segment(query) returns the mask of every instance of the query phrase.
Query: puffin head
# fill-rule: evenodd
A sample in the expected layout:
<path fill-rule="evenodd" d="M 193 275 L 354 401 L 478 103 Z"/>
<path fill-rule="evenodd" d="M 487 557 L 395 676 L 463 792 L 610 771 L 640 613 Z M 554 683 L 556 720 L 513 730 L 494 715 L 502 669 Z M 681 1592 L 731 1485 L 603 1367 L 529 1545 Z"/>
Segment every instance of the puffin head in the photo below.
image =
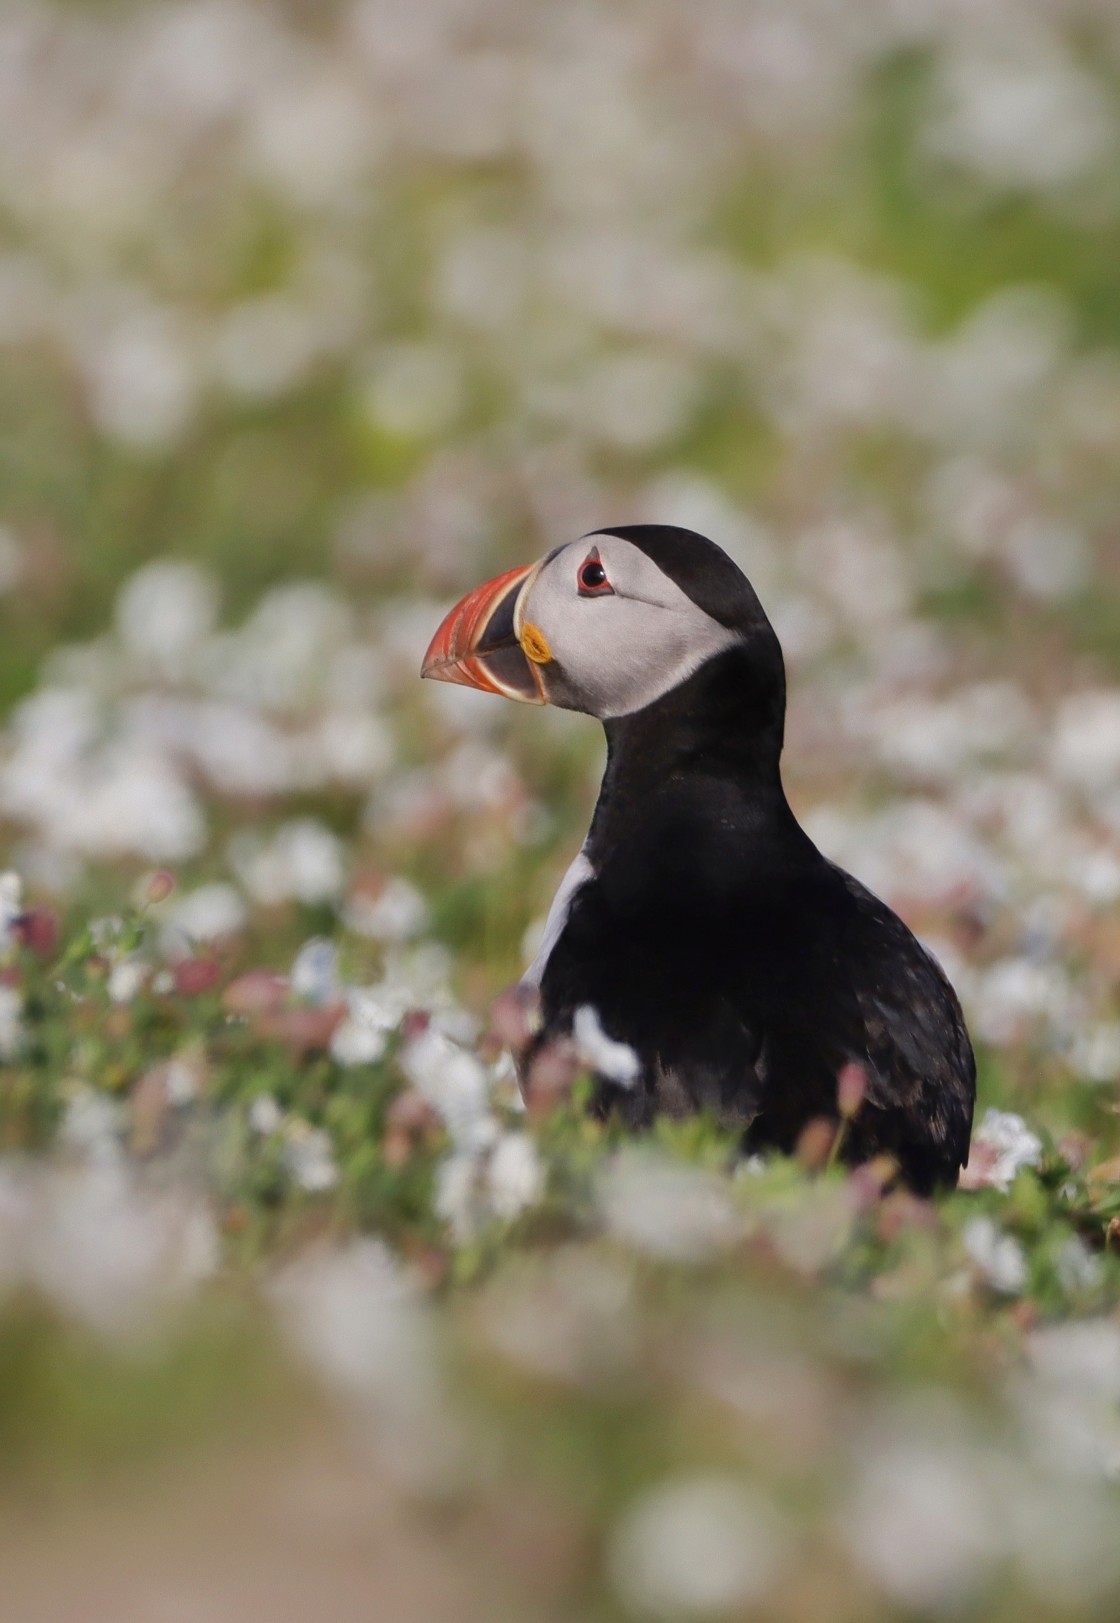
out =
<path fill-rule="evenodd" d="M 736 564 L 715 543 L 696 533 L 676 526 L 636 525 L 600 530 L 554 550 L 538 562 L 509 571 L 469 592 L 442 621 L 424 657 L 421 676 L 470 686 L 534 704 L 549 703 L 607 720 L 639 712 L 685 681 L 711 658 L 737 647 L 747 653 L 758 676 L 784 693 L 782 658 L 777 639 L 751 585 Z"/>

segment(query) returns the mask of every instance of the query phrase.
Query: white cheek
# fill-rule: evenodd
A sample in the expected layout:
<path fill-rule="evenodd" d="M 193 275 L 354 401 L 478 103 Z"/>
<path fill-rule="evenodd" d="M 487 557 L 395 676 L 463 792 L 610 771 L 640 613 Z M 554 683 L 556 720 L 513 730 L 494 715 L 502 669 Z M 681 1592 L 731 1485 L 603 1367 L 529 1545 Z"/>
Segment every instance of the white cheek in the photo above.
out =
<path fill-rule="evenodd" d="M 580 596 L 575 575 L 587 547 L 566 548 L 541 572 L 525 599 L 524 618 L 544 632 L 567 695 L 562 701 L 605 720 L 640 710 L 689 677 L 703 662 L 736 641 L 738 636 L 707 615 L 674 583 L 636 549 L 616 539 L 604 538 L 603 559 L 618 588 L 614 595 Z"/>

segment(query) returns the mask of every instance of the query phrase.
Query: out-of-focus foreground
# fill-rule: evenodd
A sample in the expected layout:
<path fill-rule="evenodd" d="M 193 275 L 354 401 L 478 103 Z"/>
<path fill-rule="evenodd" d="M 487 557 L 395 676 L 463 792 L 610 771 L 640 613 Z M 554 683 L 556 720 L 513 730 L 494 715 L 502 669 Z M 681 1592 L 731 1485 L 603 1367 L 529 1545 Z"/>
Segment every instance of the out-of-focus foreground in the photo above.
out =
<path fill-rule="evenodd" d="M 615 0 L 600 4 L 370 0 L 341 5 L 7 1 L 0 19 L 0 806 L 9 872 L 0 879 L 0 1485 L 6 1618 L 238 1623 L 313 1617 L 858 1619 L 1112 1619 L 1120 1597 L 1120 1008 L 1120 15 L 1110 0 Z M 791 668 L 790 795 L 820 845 L 894 903 L 947 965 L 981 1049 L 981 1130 L 965 1189 L 933 1208 L 810 1164 L 733 1165 L 732 1145 L 703 1123 L 627 1145 L 570 1109 L 527 1123 L 485 1011 L 522 965 L 590 808 L 601 754 L 592 723 L 416 681 L 419 656 L 447 603 L 465 586 L 599 525 L 646 518 L 697 527 L 741 560 L 777 624 Z"/>

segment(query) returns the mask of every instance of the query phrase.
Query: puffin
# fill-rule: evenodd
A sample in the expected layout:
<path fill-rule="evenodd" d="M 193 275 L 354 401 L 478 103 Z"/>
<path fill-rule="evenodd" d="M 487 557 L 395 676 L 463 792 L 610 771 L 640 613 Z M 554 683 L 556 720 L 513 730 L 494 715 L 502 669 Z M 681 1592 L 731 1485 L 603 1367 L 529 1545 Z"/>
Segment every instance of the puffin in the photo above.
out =
<path fill-rule="evenodd" d="M 778 638 L 749 580 L 717 543 L 682 527 L 641 523 L 595 531 L 467 593 L 442 621 L 425 654 L 421 675 L 538 705 L 550 704 L 596 717 L 607 735 L 605 772 L 586 840 L 558 888 L 536 958 L 521 983 L 539 997 L 538 1027 L 520 1061 L 523 1078 L 539 1053 L 591 1016 L 600 1050 L 627 1057 L 594 1072 L 591 1109 L 640 1130 L 659 1117 L 705 1113 L 737 1134 L 744 1152 L 794 1152 L 808 1124 L 822 1118 L 834 1125 L 841 1158 L 852 1166 L 888 1156 L 896 1178 L 921 1197 L 955 1186 L 968 1154 L 976 1087 L 976 1062 L 959 1001 L 940 965 L 890 907 L 816 848 L 787 802 L 781 770 L 786 708 L 786 667 Z M 841 1077 L 857 1078 L 854 1100 L 842 1109 Z"/>

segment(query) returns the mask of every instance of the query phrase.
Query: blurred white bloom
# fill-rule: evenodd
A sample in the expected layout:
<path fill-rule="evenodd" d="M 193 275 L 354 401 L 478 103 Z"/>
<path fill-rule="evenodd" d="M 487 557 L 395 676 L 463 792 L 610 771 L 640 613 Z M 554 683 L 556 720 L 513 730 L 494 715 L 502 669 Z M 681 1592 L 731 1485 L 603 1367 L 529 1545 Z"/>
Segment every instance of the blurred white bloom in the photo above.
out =
<path fill-rule="evenodd" d="M 900 550 L 893 538 L 875 533 L 880 525 L 833 519 L 810 530 L 797 543 L 797 559 L 804 578 L 833 602 L 850 625 L 865 629 L 870 621 L 882 626 L 900 619 L 908 610 L 912 593 Z"/>
<path fill-rule="evenodd" d="M 456 354 L 449 347 L 441 348 L 433 344 L 409 343 L 388 348 L 377 356 L 364 395 L 365 406 L 371 418 L 383 429 L 402 438 L 425 438 L 447 430 L 459 414 L 463 402 L 464 386 Z"/>
<path fill-rule="evenodd" d="M 920 1612 L 953 1612 L 962 1607 L 999 1556 L 991 1499 L 978 1467 L 978 1457 L 956 1435 L 956 1417 L 951 1415 L 941 1433 L 935 1426 L 936 1415 L 925 1416 L 920 1412 L 905 1414 L 862 1436 L 854 1498 L 842 1517 L 855 1558 L 897 1603 Z"/>
<path fill-rule="evenodd" d="M 283 394 L 299 383 L 318 352 L 320 333 L 313 312 L 286 295 L 273 293 L 260 296 L 235 306 L 224 317 L 215 339 L 215 367 L 222 382 L 231 393 L 250 399 L 270 399 Z"/>
<path fill-rule="evenodd" d="M 483 1227 L 488 1213 L 483 1186 L 481 1161 L 474 1150 L 454 1150 L 444 1158 L 437 1169 L 434 1206 L 437 1215 L 449 1226 L 456 1241 L 461 1244 L 469 1244 Z"/>
<path fill-rule="evenodd" d="M 1110 1021 L 1090 1025 L 1077 1033 L 1070 1052 L 1069 1063 L 1076 1074 L 1092 1082 L 1107 1083 L 1120 1077 L 1120 1021 Z"/>
<path fill-rule="evenodd" d="M 980 1036 L 986 1041 L 998 1045 L 1007 1045 L 1022 1039 L 1027 1033 L 1046 1023 L 1058 1029 L 1067 1024 L 1077 1005 L 1067 973 L 1059 964 L 1038 962 L 1027 957 L 1001 959 L 976 976 L 973 986 L 971 1016 Z"/>
<path fill-rule="evenodd" d="M 12 870 L 0 871 L 0 953 L 12 945 L 14 940 L 14 929 L 23 911 L 22 882 L 19 874 Z"/>
<path fill-rule="evenodd" d="M 323 937 L 315 937 L 304 943 L 297 954 L 291 973 L 291 988 L 294 993 L 318 1005 L 324 1005 L 336 999 L 340 992 L 337 950 L 333 942 Z"/>
<path fill-rule="evenodd" d="M 538 1201 L 543 1191 L 545 1177 L 533 1140 L 524 1132 L 506 1132 L 499 1139 L 490 1155 L 487 1167 L 487 1185 L 490 1202 L 494 1213 L 499 1219 L 508 1220 L 514 1218 Z"/>
<path fill-rule="evenodd" d="M 410 882 L 399 876 L 389 878 L 374 897 L 359 891 L 349 898 L 342 911 L 342 919 L 348 929 L 373 939 L 388 941 L 400 941 L 419 935 L 428 923 L 428 908 L 423 896 Z"/>
<path fill-rule="evenodd" d="M 603 1030 L 597 1010 L 592 1005 L 582 1005 L 575 1012 L 573 1023 L 573 1036 L 581 1061 L 595 1072 L 624 1087 L 632 1087 L 637 1080 L 641 1070 L 641 1063 L 637 1054 L 629 1045 L 611 1039 Z"/>
<path fill-rule="evenodd" d="M 604 359 L 592 368 L 568 406 L 574 427 L 601 437 L 610 445 L 633 451 L 650 451 L 677 438 L 685 429 L 699 399 L 699 378 L 694 365 L 677 357 L 649 352 L 635 352 Z"/>
<path fill-rule="evenodd" d="M 1017 1394 L 1020 1410 L 1047 1467 L 1098 1480 L 1103 1474 L 1120 1481 L 1120 1326 L 1111 1318 L 1097 1318 L 1038 1329 L 1029 1337 L 1028 1350 L 1035 1379 L 1024 1384 Z"/>
<path fill-rule="evenodd" d="M 269 906 L 293 899 L 309 905 L 333 901 L 342 890 L 344 879 L 344 850 L 341 842 L 325 825 L 311 818 L 302 818 L 283 823 L 269 841 L 248 831 L 234 837 L 230 849 L 231 860 L 238 878 L 258 903 Z"/>
<path fill-rule="evenodd" d="M 351 1395 L 365 1395 L 389 1402 L 410 1398 L 417 1381 L 424 1385 L 430 1374 L 425 1328 L 417 1286 L 380 1240 L 354 1240 L 340 1252 L 309 1253 L 279 1274 L 273 1291 L 300 1346 L 329 1379 Z"/>
<path fill-rule="evenodd" d="M 376 1063 L 386 1051 L 388 1040 L 386 1031 L 378 1026 L 364 1022 L 352 1014 L 336 1026 L 330 1041 L 330 1053 L 336 1063 L 346 1066 L 362 1065 Z"/>
<path fill-rule="evenodd" d="M 150 972 L 150 965 L 141 957 L 134 955 L 116 961 L 112 966 L 108 979 L 108 991 L 111 1001 L 118 1003 L 127 1003 L 132 1001 L 144 987 Z"/>
<path fill-rule="evenodd" d="M 310 1250 L 276 1277 L 271 1293 L 287 1329 L 300 1351 L 342 1397 L 361 1406 L 360 1412 L 373 1426 L 383 1461 L 411 1482 L 447 1486 L 454 1439 L 443 1403 L 428 1316 L 418 1286 L 380 1240 L 361 1239 L 338 1250 Z"/>
<path fill-rule="evenodd" d="M 1104 1274 L 1101 1259 L 1093 1253 L 1079 1236 L 1071 1235 L 1064 1243 L 1057 1257 L 1057 1274 L 1064 1290 L 1073 1294 L 1094 1290 L 1101 1284 Z"/>
<path fill-rule="evenodd" d="M 926 136 L 931 151 L 974 169 L 996 184 L 1044 188 L 1064 186 L 1107 156 L 1115 142 L 1115 124 L 1103 87 L 1059 50 L 1032 47 L 1022 35 L 1009 38 L 1002 30 L 1000 54 L 985 52 L 950 56 L 942 69 L 939 104 Z"/>
<path fill-rule="evenodd" d="M 161 927 L 160 946 L 166 957 L 177 958 L 189 955 L 196 945 L 237 934 L 244 929 L 248 917 L 246 905 L 240 894 L 232 885 L 216 882 L 197 888 L 174 903 Z"/>
<path fill-rule="evenodd" d="M 1047 601 L 1069 597 L 1085 589 L 1091 578 L 1093 557 L 1084 535 L 1070 525 L 1035 515 L 1028 515 L 1019 520 L 1005 537 L 1001 550 L 1018 585 L 1031 596 Z"/>
<path fill-rule="evenodd" d="M 201 1056 L 189 1049 L 169 1059 L 164 1068 L 164 1083 L 167 1099 L 173 1106 L 181 1107 L 191 1103 L 198 1097 L 203 1071 Z"/>
<path fill-rule="evenodd" d="M 627 1605 L 640 1614 L 663 1618 L 708 1617 L 734 1612 L 763 1601 L 779 1577 L 790 1556 L 788 1534 L 771 1506 L 736 1477 L 714 1475 L 682 1477 L 645 1492 L 625 1513 L 610 1542 L 609 1565 L 614 1587 Z"/>
<path fill-rule="evenodd" d="M 99 427 L 109 435 L 140 448 L 159 448 L 174 443 L 188 427 L 195 405 L 198 383 L 189 340 L 173 313 L 142 304 L 101 326 L 91 325 L 84 338 L 83 366 L 92 414 Z"/>
<path fill-rule="evenodd" d="M 314 751 L 322 775 L 348 782 L 363 784 L 388 771 L 394 762 L 395 746 L 392 733 L 387 723 L 379 717 L 362 711 L 341 709 L 329 712 L 322 719 L 314 739 Z"/>
<path fill-rule="evenodd" d="M 284 200 L 301 207 L 321 206 L 352 192 L 369 157 L 376 132 L 370 100 L 340 67 L 325 62 L 321 68 L 305 46 L 291 73 L 275 73 L 248 106 L 247 157 L 258 174 L 284 194 Z"/>
<path fill-rule="evenodd" d="M 241 629 L 212 638 L 208 655 L 210 689 L 249 706 L 280 715 L 320 695 L 330 676 L 332 657 L 352 640 L 352 616 L 348 605 L 324 583 L 308 581 L 291 581 L 266 591 Z"/>
<path fill-rule="evenodd" d="M 124 1164 L 96 1159 L 81 1168 L 23 1170 L 30 1217 L 23 1240 L 22 1271 L 27 1284 L 40 1291 L 62 1311 L 77 1316 L 103 1334 L 120 1335 L 144 1326 L 154 1309 L 178 1299 L 214 1272 L 220 1251 L 214 1223 L 206 1207 L 183 1192 L 147 1193 L 127 1172 Z"/>
<path fill-rule="evenodd" d="M 7 985 L 0 985 L 0 1062 L 12 1060 L 17 1057 L 23 1045 L 24 1031 L 22 1022 L 23 996 L 19 988 Z"/>
<path fill-rule="evenodd" d="M 947 443 L 964 447 L 997 450 L 1016 443 L 1033 420 L 1049 407 L 1054 381 L 1071 341 L 1071 324 L 1069 306 L 1051 289 L 1009 286 L 994 293 L 970 313 L 962 325 L 935 348 L 926 408 L 931 432 Z"/>
<path fill-rule="evenodd" d="M 83 1159 L 101 1164 L 117 1162 L 122 1156 L 121 1139 L 124 1113 L 121 1103 L 85 1084 L 79 1084 L 69 1090 L 59 1134 L 60 1143 Z"/>
<path fill-rule="evenodd" d="M 475 1056 L 430 1027 L 405 1045 L 401 1055 L 401 1066 L 407 1078 L 440 1114 L 456 1140 L 470 1140 L 488 1111 L 488 1086 L 485 1070 Z"/>
<path fill-rule="evenodd" d="M 631 1270 L 617 1259 L 594 1253 L 576 1243 L 552 1250 L 530 1271 L 511 1270 L 487 1289 L 482 1298 L 482 1324 L 494 1348 L 536 1374 L 573 1383 L 598 1382 L 626 1367 L 635 1344 L 634 1283 Z"/>
<path fill-rule="evenodd" d="M 110 857 L 134 853 L 156 862 L 176 862 L 195 854 L 204 841 L 205 823 L 193 794 L 159 745 L 129 735 L 125 728 L 117 736 L 103 735 L 97 706 L 90 692 L 48 686 L 18 706 L 11 721 L 9 750 L 0 767 L 0 804 L 13 819 L 33 825 L 45 843 L 69 851 Z"/>
<path fill-rule="evenodd" d="M 989 1107 L 981 1124 L 974 1132 L 965 1180 L 974 1187 L 991 1187 L 1007 1193 L 1021 1168 L 1037 1166 L 1042 1158 L 1043 1144 L 1021 1116 Z"/>
<path fill-rule="evenodd" d="M 249 1125 L 255 1133 L 267 1137 L 279 1130 L 284 1118 L 283 1111 L 272 1094 L 264 1093 L 256 1096 L 249 1107 L 248 1116 Z"/>
<path fill-rule="evenodd" d="M 338 1181 L 338 1170 L 329 1133 L 324 1130 L 315 1128 L 300 1117 L 289 1116 L 283 1121 L 284 1147 L 284 1161 L 295 1182 L 306 1191 L 316 1193 L 330 1191 Z"/>
<path fill-rule="evenodd" d="M 1089 690 L 1067 697 L 1059 707 L 1055 720 L 1052 753 L 1054 769 L 1062 778 L 1080 788 L 1095 790 L 1106 788 L 1120 780 L 1120 690 Z"/>
<path fill-rule="evenodd" d="M 1026 1286 L 1028 1275 L 1027 1258 L 1022 1246 L 1014 1237 L 1004 1233 L 990 1217 L 980 1216 L 969 1220 L 962 1233 L 962 1239 L 966 1252 L 987 1284 L 1002 1294 L 1017 1295 Z"/>
<path fill-rule="evenodd" d="M 672 1260 L 696 1262 L 735 1244 L 743 1235 L 743 1223 L 724 1180 L 699 1169 L 677 1164 L 643 1149 L 627 1148 L 603 1169 L 598 1192 L 602 1215 L 609 1230 L 639 1250 Z"/>
<path fill-rule="evenodd" d="M 131 575 L 117 594 L 116 623 L 126 650 L 167 674 L 180 675 L 197 655 L 217 623 L 218 591 L 213 577 L 192 562 L 160 559 L 146 565 Z"/>
<path fill-rule="evenodd" d="M 1028 1345 L 1033 1368 L 1049 1383 L 1099 1398 L 1111 1404 L 1120 1404 L 1120 1325 L 1113 1318 L 1101 1318 L 1041 1328 L 1031 1334 Z"/>

